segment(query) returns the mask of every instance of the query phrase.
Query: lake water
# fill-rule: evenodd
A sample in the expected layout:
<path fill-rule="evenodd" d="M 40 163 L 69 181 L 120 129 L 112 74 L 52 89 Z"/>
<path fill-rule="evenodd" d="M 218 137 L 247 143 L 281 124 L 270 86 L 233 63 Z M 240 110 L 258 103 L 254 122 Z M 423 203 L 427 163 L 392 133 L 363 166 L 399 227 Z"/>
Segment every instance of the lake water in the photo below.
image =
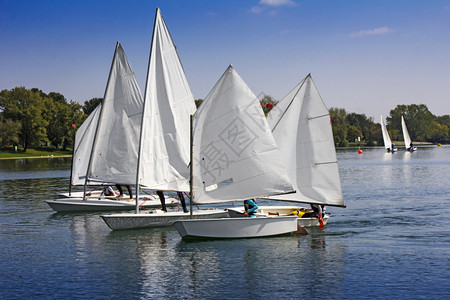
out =
<path fill-rule="evenodd" d="M 380 148 L 364 149 L 360 156 L 356 149 L 338 150 L 338 159 L 344 196 L 347 208 L 328 207 L 327 212 L 332 213 L 329 223 L 324 230 L 315 230 L 308 235 L 254 239 L 184 242 L 173 228 L 153 229 L 112 232 L 96 213 L 77 213 L 65 214 L 53 212 L 43 200 L 56 198 L 56 192 L 68 191 L 70 158 L 55 158 L 0 160 L 0 299 L 64 299 L 69 298 L 130 299 L 167 298 L 176 299 L 259 299 L 263 298 L 330 299 L 367 299 L 380 298 L 403 299 L 450 299 L 450 228 L 448 218 L 450 211 L 450 146 L 434 147 L 421 147 L 414 153 L 400 151 L 390 155 Z"/>

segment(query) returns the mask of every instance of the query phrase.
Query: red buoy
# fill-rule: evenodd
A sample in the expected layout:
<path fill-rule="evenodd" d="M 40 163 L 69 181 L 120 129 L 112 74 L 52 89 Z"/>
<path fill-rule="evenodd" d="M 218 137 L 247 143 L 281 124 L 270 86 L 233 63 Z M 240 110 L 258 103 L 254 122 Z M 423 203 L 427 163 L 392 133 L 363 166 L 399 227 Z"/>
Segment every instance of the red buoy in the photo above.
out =
<path fill-rule="evenodd" d="M 360 148 L 358 151 L 358 154 L 362 154 L 363 152 Z"/>

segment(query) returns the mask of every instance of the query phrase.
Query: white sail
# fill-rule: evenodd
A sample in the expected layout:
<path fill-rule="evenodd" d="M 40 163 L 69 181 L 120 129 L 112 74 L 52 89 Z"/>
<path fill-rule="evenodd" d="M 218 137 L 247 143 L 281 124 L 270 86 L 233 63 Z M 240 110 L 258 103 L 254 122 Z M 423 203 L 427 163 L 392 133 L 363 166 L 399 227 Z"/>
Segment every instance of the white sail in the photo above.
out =
<path fill-rule="evenodd" d="M 189 139 L 190 117 L 196 110 L 194 99 L 188 83 L 175 46 L 159 9 L 157 9 L 156 14 L 149 61 L 144 103 L 144 114 L 142 122 L 141 145 L 138 183 L 153 189 L 164 190 L 189 191 L 188 179 L 189 175 Z"/>
<path fill-rule="evenodd" d="M 381 127 L 382 133 L 385 149 L 391 149 L 392 145 L 392 144 L 391 140 L 387 131 L 387 129 L 382 116 L 380 116 L 381 120 Z"/>
<path fill-rule="evenodd" d="M 409 149 L 411 144 L 411 139 L 407 129 L 405 121 L 403 116 L 401 116 L 401 122 L 403 135 L 405 147 L 407 149 Z"/>
<path fill-rule="evenodd" d="M 338 206 L 344 206 L 344 202 L 341 189 L 340 179 L 329 113 L 310 75 L 308 75 L 284 98 L 270 111 L 267 118 L 292 183 L 297 193 L 269 197 L 270 199 Z"/>
<path fill-rule="evenodd" d="M 193 161 L 194 203 L 212 203 L 237 200 L 291 192 L 293 191 L 278 149 L 257 98 L 234 69 L 230 65 L 203 102 L 194 116 L 193 143 Z"/>
<path fill-rule="evenodd" d="M 82 124 L 77 131 L 75 136 L 74 147 L 72 162 L 71 185 L 84 185 L 90 156 L 93 144 L 95 133 L 98 123 L 98 118 L 100 113 L 101 103 L 91 113 L 88 117 Z"/>
<path fill-rule="evenodd" d="M 105 93 L 100 112 L 97 130 L 94 140 L 90 164 L 88 172 L 88 180 L 98 182 L 112 182 L 122 184 L 134 184 L 136 177 L 138 150 L 138 144 L 142 114 L 143 102 L 142 96 L 134 73 L 123 49 L 119 43 L 117 43 L 109 77 Z"/>

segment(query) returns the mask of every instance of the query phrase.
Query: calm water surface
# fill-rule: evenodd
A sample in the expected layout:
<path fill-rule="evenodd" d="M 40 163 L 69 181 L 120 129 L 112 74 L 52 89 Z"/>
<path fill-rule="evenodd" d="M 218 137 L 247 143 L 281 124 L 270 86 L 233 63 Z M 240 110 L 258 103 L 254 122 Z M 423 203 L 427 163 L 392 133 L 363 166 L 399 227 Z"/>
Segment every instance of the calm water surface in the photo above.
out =
<path fill-rule="evenodd" d="M 396 299 L 442 299 L 450 297 L 450 228 L 448 219 L 450 198 L 450 146 L 422 147 L 415 153 L 398 152 L 393 154 L 385 153 L 384 149 L 363 149 L 363 155 L 358 155 L 356 149 L 338 150 L 338 157 L 346 209 L 328 207 L 331 218 L 325 230 L 316 230 L 307 235 L 257 239 L 184 242 L 173 228 L 111 232 L 96 213 L 77 213 L 65 214 L 53 212 L 43 200 L 56 198 L 57 192 L 66 191 L 69 182 L 70 158 L 56 158 L 0 160 L 0 299 L 79 298 L 115 299 L 181 298 L 208 299 L 260 298 L 353 299 L 391 298 Z"/>

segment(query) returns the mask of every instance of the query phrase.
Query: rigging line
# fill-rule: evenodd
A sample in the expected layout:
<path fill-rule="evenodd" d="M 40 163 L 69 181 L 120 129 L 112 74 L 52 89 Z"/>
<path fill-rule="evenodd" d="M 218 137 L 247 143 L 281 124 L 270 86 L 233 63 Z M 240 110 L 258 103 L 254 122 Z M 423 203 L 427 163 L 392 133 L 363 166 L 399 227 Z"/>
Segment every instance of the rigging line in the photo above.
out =
<path fill-rule="evenodd" d="M 293 97 L 289 104 L 284 111 L 275 125 L 272 130 L 273 133 L 274 131 L 283 117 L 289 109 L 294 100 L 298 94 L 299 92 L 302 88 L 307 79 L 310 75 L 311 74 L 308 74 L 303 81 L 301 85 L 297 90 L 297 91 Z"/>

